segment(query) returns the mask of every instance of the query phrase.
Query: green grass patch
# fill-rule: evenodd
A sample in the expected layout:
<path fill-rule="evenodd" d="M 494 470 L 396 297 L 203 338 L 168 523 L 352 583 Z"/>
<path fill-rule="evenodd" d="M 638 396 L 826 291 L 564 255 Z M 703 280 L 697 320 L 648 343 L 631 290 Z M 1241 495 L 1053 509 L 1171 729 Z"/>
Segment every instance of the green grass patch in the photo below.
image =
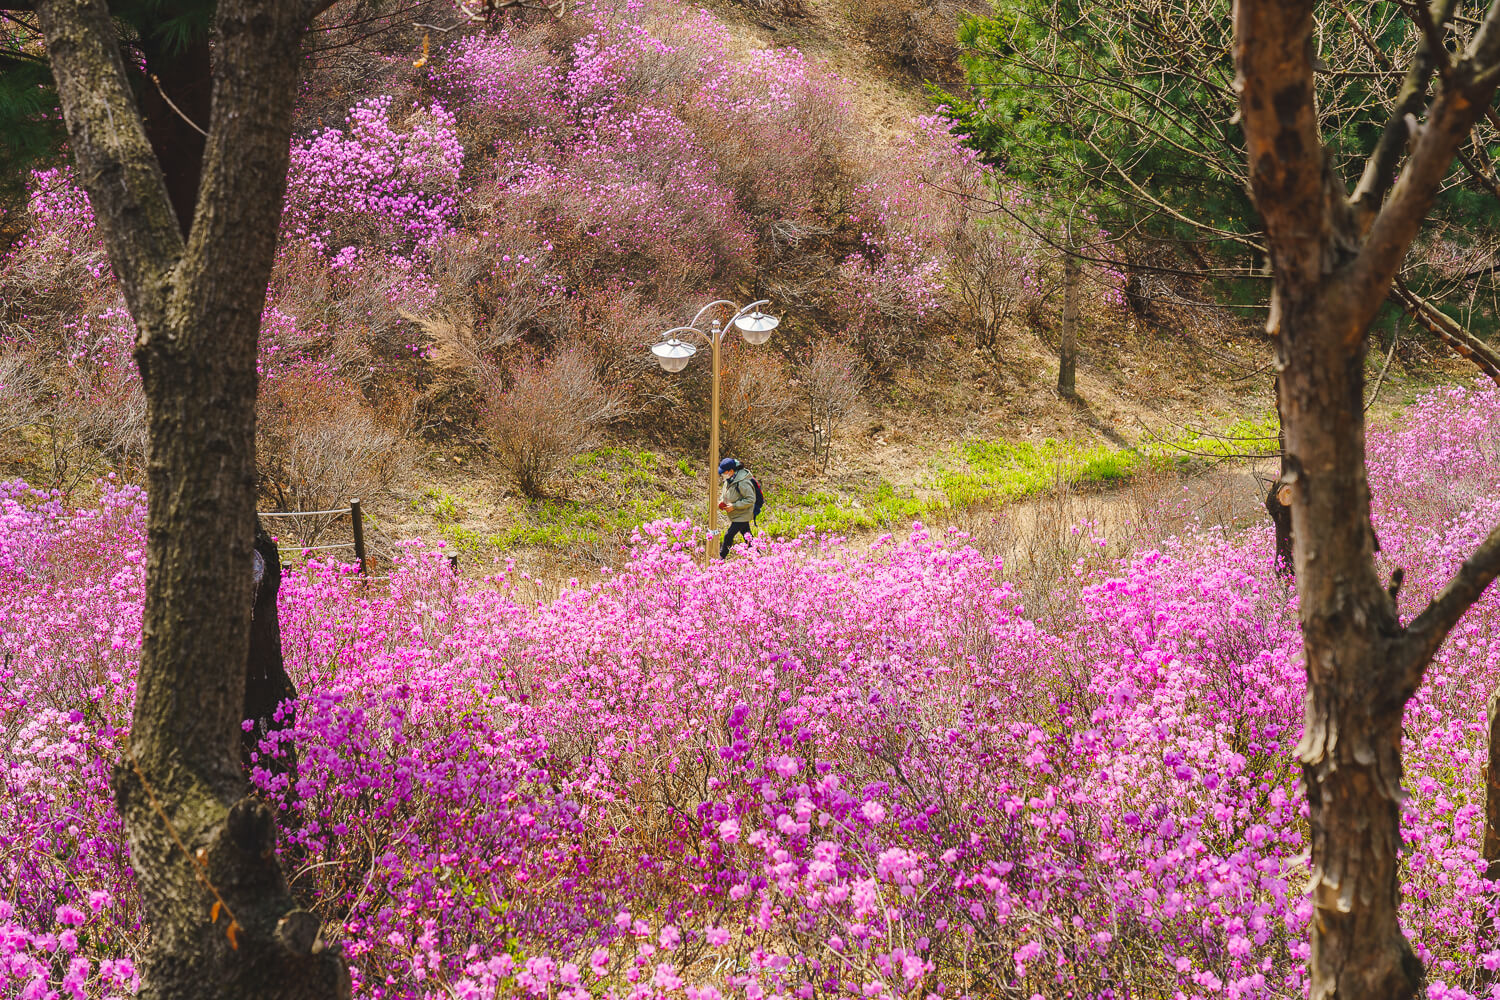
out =
<path fill-rule="evenodd" d="M 938 461 L 933 484 L 951 506 L 958 507 L 984 502 L 1001 503 L 1043 493 L 1050 489 L 1083 483 L 1106 484 L 1124 480 L 1137 469 L 1143 457 L 1135 450 L 1116 450 L 1104 445 L 1085 446 L 1070 442 L 1048 439 L 1040 443 L 973 440 L 963 442 Z"/>
<path fill-rule="evenodd" d="M 1236 421 L 1219 433 L 1188 431 L 1169 438 L 1154 438 L 1137 447 L 1117 448 L 1102 444 L 1087 445 L 1048 438 L 1040 443 L 970 440 L 955 446 L 935 463 L 934 486 L 954 508 L 983 502 L 1002 503 L 1037 495 L 1063 487 L 1116 486 L 1146 468 L 1175 468 L 1185 471 L 1197 466 L 1238 457 L 1263 455 L 1277 451 L 1277 424 L 1274 417 Z"/>
<path fill-rule="evenodd" d="M 412 501 L 412 509 L 420 511 L 424 510 L 441 523 L 457 521 L 463 514 L 463 506 L 457 498 L 436 487 L 430 487 L 424 491 L 421 497 Z"/>
<path fill-rule="evenodd" d="M 1256 420 L 1238 420 L 1216 433 L 1190 431 L 1124 448 L 1051 439 L 1036 443 L 968 439 L 949 448 L 933 461 L 930 479 L 919 488 L 900 487 L 882 479 L 870 486 L 847 489 L 824 487 L 801 492 L 766 481 L 767 502 L 756 528 L 774 537 L 792 537 L 810 530 L 843 534 L 861 530 L 898 530 L 943 509 L 1012 502 L 1063 488 L 1112 487 L 1149 468 L 1190 469 L 1237 457 L 1276 451 L 1275 416 Z M 557 549 L 622 541 L 640 524 L 663 518 L 702 517 L 701 495 L 682 481 L 699 479 L 697 467 L 686 457 L 673 462 L 651 451 L 606 447 L 577 456 L 569 498 L 514 502 L 514 523 L 501 533 L 484 535 L 458 526 L 463 506 L 453 498 L 431 490 L 422 501 L 434 515 L 444 538 L 465 552 L 483 548 L 545 547 Z"/>
<path fill-rule="evenodd" d="M 1279 423 L 1274 415 L 1255 420 L 1237 420 L 1217 434 L 1191 430 L 1169 439 L 1160 439 L 1142 444 L 1140 451 L 1153 456 L 1178 456 L 1185 460 L 1221 460 L 1251 456 L 1273 455 L 1278 452 Z"/>
<path fill-rule="evenodd" d="M 845 532 L 856 529 L 889 528 L 907 525 L 942 504 L 918 497 L 910 489 L 899 489 L 882 478 L 871 491 L 839 492 L 825 489 L 785 496 L 770 494 L 757 526 L 775 537 L 791 537 L 812 529 L 822 532 Z"/>

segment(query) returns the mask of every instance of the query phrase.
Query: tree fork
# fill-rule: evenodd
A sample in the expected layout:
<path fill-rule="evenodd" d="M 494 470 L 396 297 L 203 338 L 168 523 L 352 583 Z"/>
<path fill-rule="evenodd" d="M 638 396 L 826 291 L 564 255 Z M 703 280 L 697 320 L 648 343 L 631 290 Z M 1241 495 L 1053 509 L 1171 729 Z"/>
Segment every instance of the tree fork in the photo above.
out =
<path fill-rule="evenodd" d="M 1234 11 L 1236 79 L 1254 201 L 1264 223 L 1274 275 L 1267 330 L 1276 342 L 1279 408 L 1285 440 L 1283 476 L 1291 504 L 1292 542 L 1307 679 L 1303 736 L 1297 748 L 1309 805 L 1312 904 L 1310 982 L 1311 1000 L 1404 1000 L 1417 994 L 1423 970 L 1399 927 L 1399 872 L 1402 713 L 1444 637 L 1500 571 L 1500 528 L 1494 530 L 1423 612 L 1403 629 L 1391 590 L 1382 589 L 1376 572 L 1365 461 L 1364 364 L 1369 329 L 1458 152 L 1500 83 L 1500 0 L 1492 0 L 1483 22 L 1455 64 L 1444 46 L 1442 18 L 1454 5 L 1442 1 L 1423 18 L 1424 41 L 1406 78 L 1403 98 L 1370 158 L 1352 199 L 1322 144 L 1314 93 L 1313 0 L 1239 0 Z M 1443 83 L 1430 105 L 1421 98 L 1434 71 Z M 1426 121 L 1418 126 L 1412 108 L 1426 108 Z"/>
<path fill-rule="evenodd" d="M 321 6 L 312 0 L 222 0 L 215 15 L 212 109 L 190 225 L 180 219 L 144 125 L 103 0 L 40 0 L 37 5 L 78 171 L 137 328 L 136 357 L 148 403 L 148 557 L 142 652 L 127 765 L 115 769 L 114 786 L 150 933 L 142 960 L 142 997 L 174 1000 L 205 995 L 320 1000 L 348 995 L 349 977 L 343 962 L 319 941 L 317 920 L 294 901 L 275 855 L 275 820 L 268 806 L 251 796 L 240 768 L 240 744 L 251 633 L 255 512 L 254 420 L 257 340 L 283 199 L 303 33 Z"/>

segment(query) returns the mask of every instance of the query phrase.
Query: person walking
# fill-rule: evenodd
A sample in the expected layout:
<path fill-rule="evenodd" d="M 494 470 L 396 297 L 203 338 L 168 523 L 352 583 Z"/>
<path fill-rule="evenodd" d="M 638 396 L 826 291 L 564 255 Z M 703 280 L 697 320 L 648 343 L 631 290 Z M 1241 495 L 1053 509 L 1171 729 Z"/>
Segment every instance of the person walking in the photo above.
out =
<path fill-rule="evenodd" d="M 753 537 L 750 530 L 756 507 L 756 489 L 749 470 L 735 458 L 725 458 L 720 462 L 718 470 L 722 481 L 721 494 L 718 506 L 731 522 L 724 535 L 720 552 L 721 560 L 726 557 L 737 536 Z"/>

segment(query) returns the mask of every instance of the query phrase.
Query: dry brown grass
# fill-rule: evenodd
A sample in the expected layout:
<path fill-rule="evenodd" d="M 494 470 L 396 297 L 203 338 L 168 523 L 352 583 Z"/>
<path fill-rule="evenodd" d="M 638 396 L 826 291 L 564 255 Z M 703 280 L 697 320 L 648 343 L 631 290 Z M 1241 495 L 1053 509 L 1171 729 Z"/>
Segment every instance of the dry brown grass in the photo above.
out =
<path fill-rule="evenodd" d="M 961 82 L 963 78 L 956 35 L 961 18 L 967 14 L 990 13 L 988 5 L 974 0 L 890 0 L 886 2 L 868 2 L 853 0 L 849 7 L 850 17 L 871 47 L 885 56 L 895 66 L 922 80 L 948 84 Z"/>
<path fill-rule="evenodd" d="M 1045 622 L 1063 622 L 1077 594 L 1078 581 L 1093 577 L 1119 559 L 1160 546 L 1167 539 L 1194 530 L 1230 532 L 1264 517 L 1255 472 L 1247 467 L 1229 467 L 1190 477 L 1170 470 L 1144 470 L 1131 477 L 1122 487 L 1105 492 L 1076 490 L 1060 478 L 1048 495 L 998 508 L 981 506 L 952 511 L 941 520 L 967 533 L 976 547 L 1003 560 L 1005 578 L 1017 587 L 1031 616 Z"/>

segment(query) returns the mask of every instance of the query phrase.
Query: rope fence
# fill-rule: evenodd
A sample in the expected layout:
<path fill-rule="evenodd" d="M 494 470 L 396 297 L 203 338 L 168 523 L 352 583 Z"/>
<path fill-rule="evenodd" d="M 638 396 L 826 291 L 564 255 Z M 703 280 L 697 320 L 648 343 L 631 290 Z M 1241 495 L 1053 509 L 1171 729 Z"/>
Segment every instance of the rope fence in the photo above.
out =
<path fill-rule="evenodd" d="M 348 507 L 314 511 L 283 511 L 257 512 L 258 516 L 264 518 L 274 518 L 340 515 L 348 514 L 352 522 L 352 542 L 334 543 L 314 546 L 278 546 L 278 552 L 284 554 L 328 551 L 352 548 L 359 565 L 359 573 L 368 576 L 368 564 L 365 543 L 362 508 L 358 499 L 350 499 Z"/>

